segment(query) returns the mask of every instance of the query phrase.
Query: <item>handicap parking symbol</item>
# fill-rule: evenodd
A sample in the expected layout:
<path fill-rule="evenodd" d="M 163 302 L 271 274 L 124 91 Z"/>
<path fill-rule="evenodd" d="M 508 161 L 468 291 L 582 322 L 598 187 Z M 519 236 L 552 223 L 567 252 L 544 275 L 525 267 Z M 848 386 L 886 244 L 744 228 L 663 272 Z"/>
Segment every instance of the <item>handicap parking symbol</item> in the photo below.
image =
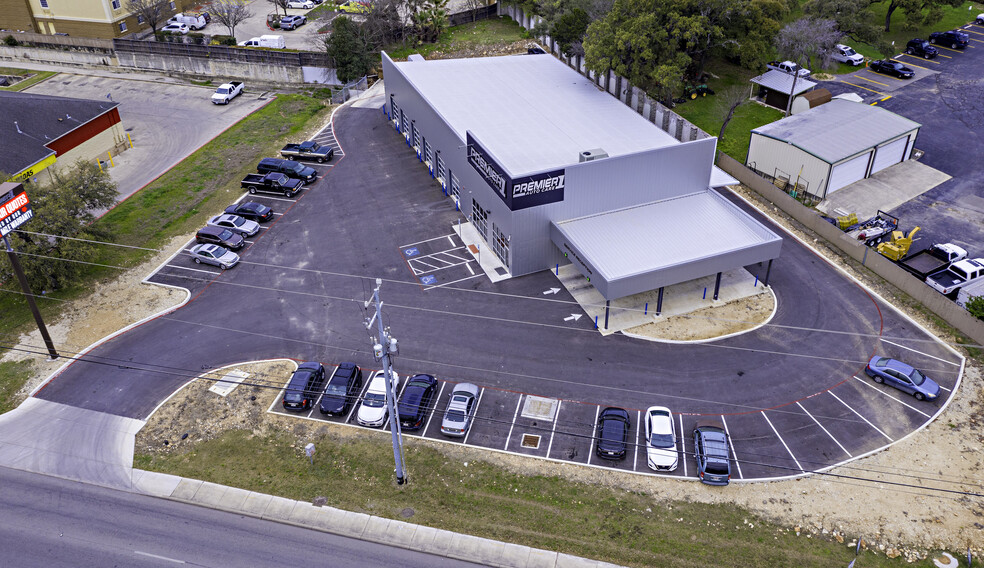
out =
<path fill-rule="evenodd" d="M 437 283 L 437 279 L 435 276 L 431 275 L 427 275 L 420 278 L 421 283 L 425 285 L 430 285 L 435 284 Z"/>
<path fill-rule="evenodd" d="M 404 250 L 404 252 L 405 256 L 410 257 L 416 256 L 420 254 L 418 248 L 414 247 L 412 247 Z"/>

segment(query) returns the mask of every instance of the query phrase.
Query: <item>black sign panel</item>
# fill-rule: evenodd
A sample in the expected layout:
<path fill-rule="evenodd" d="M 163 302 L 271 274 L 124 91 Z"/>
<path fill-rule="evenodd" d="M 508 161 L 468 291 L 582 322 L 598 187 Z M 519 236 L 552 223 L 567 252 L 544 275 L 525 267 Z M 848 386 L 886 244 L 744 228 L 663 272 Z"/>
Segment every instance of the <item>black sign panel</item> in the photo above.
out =
<path fill-rule="evenodd" d="M 469 164 L 475 169 L 510 209 L 514 211 L 541 205 L 564 201 L 565 169 L 540 173 L 515 179 L 510 178 L 505 171 L 471 135 L 467 132 L 467 155 Z"/>

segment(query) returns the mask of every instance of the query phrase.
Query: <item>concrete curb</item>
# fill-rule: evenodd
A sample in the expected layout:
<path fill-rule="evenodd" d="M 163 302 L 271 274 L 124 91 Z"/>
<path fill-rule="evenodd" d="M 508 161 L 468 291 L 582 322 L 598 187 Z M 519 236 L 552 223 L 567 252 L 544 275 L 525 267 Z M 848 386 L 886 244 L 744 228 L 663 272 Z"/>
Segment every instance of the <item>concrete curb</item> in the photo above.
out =
<path fill-rule="evenodd" d="M 308 503 L 166 474 L 134 469 L 132 488 L 133 492 L 320 531 L 434 555 L 503 568 L 618 568 L 615 564 L 438 529 L 387 518 L 328 507 L 318 507 Z"/>

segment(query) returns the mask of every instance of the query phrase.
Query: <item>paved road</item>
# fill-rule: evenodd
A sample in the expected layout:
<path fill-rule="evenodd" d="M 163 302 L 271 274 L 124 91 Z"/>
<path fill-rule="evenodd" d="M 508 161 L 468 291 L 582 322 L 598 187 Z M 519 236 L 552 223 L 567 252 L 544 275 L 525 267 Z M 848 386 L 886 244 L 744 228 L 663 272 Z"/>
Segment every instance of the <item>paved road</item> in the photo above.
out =
<path fill-rule="evenodd" d="M 194 566 L 221 567 L 343 566 L 350 567 L 370 567 L 389 566 L 433 568 L 478 566 L 469 563 L 235 514 L 0 467 L 0 506 L 5 520 L 0 525 L 0 565 L 20 567 L 69 567 L 74 568 L 119 566 L 156 568 L 181 563 Z"/>

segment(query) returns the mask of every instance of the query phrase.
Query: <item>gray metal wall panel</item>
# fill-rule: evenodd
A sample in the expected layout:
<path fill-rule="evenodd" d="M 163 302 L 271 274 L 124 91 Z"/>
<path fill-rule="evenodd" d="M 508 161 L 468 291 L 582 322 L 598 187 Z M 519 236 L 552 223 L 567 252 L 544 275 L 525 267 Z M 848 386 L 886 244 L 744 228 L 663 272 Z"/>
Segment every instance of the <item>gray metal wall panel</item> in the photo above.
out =
<path fill-rule="evenodd" d="M 790 175 L 790 181 L 795 183 L 798 176 L 801 184 L 806 184 L 809 192 L 815 195 L 823 195 L 823 191 L 826 186 L 831 165 L 795 146 L 779 140 L 752 132 L 746 165 L 758 171 L 776 177 L 777 169 L 781 175 Z"/>

